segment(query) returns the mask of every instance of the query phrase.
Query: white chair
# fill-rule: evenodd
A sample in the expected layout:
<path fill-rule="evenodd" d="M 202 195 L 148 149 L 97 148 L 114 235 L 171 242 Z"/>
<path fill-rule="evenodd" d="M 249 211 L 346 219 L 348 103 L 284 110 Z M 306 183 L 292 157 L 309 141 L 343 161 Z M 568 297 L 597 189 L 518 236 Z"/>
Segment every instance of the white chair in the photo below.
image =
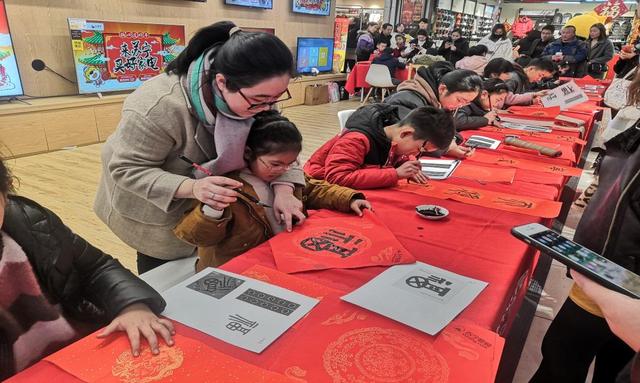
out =
<path fill-rule="evenodd" d="M 397 85 L 393 85 L 392 79 L 388 67 L 384 65 L 378 64 L 371 64 L 365 80 L 371 87 L 366 97 L 362 103 L 365 104 L 370 96 L 372 92 L 375 88 L 380 88 L 382 92 L 382 101 L 384 101 L 385 94 L 385 90 L 392 88 L 396 88 Z"/>
<path fill-rule="evenodd" d="M 338 118 L 339 122 L 340 132 L 342 132 L 345 128 L 347 119 L 357 110 L 352 109 L 350 110 L 344 110 L 337 113 Z"/>

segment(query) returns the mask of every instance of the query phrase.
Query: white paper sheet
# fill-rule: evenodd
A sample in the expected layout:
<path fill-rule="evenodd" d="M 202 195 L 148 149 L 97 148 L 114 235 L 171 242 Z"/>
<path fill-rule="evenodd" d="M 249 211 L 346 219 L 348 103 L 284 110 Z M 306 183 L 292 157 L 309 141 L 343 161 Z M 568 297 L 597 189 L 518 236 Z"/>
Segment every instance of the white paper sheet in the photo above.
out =
<path fill-rule="evenodd" d="M 561 110 L 565 110 L 575 105 L 588 101 L 588 97 L 585 93 L 573 80 L 567 83 L 557 87 L 552 90 L 546 95 L 541 98 L 542 103 L 544 107 L 548 107 L 559 106 Z"/>
<path fill-rule="evenodd" d="M 409 265 L 399 265 L 391 267 L 361 287 L 342 297 L 344 300 L 390 318 L 431 335 L 435 335 L 454 319 L 462 310 L 468 306 L 487 285 L 487 283 L 450 272 L 421 262 Z"/>
<path fill-rule="evenodd" d="M 466 146 L 476 146 L 477 148 L 481 148 L 494 150 L 497 149 L 501 142 L 500 140 L 493 139 L 488 137 L 476 135 L 471 135 L 464 144 Z"/>
<path fill-rule="evenodd" d="M 161 294 L 168 304 L 163 315 L 231 344 L 257 353 L 261 352 L 314 307 L 318 303 L 317 299 L 310 298 L 286 289 L 215 268 L 208 268 Z"/>
<path fill-rule="evenodd" d="M 434 160 L 420 159 L 421 169 L 422 173 L 431 179 L 438 180 L 446 179 L 451 176 L 459 164 L 461 160 Z"/>

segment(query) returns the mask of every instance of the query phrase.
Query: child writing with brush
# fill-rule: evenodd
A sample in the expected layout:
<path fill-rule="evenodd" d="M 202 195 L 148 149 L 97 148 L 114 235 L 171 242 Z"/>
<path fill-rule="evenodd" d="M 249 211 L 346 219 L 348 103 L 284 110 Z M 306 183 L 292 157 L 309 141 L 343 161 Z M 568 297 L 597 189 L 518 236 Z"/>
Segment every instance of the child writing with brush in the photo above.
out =
<path fill-rule="evenodd" d="M 276 234 L 285 230 L 284 226 L 278 222 L 271 207 L 274 196 L 269 184 L 297 163 L 297 158 L 302 148 L 302 137 L 296 126 L 285 117 L 274 111 L 267 111 L 256 116 L 247 140 L 244 157 L 248 167 L 240 171 L 227 174 L 228 177 L 243 184 L 238 190 L 237 202 L 231 204 L 223 210 L 217 210 L 200 203 L 183 217 L 175 227 L 174 232 L 178 238 L 198 247 L 198 256 L 197 271 L 210 267 L 220 266 L 231 259 L 264 242 Z M 362 215 L 362 209 L 371 209 L 370 203 L 364 199 L 364 195 L 354 190 L 306 177 L 306 185 L 295 188 L 294 195 L 303 202 L 305 209 L 329 209 Z"/>

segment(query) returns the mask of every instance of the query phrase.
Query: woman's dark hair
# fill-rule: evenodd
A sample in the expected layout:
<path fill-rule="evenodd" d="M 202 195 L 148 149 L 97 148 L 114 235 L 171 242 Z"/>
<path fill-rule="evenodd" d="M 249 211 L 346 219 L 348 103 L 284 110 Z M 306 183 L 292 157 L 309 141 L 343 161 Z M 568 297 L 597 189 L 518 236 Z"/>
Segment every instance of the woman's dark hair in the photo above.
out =
<path fill-rule="evenodd" d="M 598 29 L 600 33 L 598 39 L 599 41 L 603 40 L 607 38 L 606 30 L 605 26 L 601 23 L 596 23 L 590 27 L 590 29 L 595 27 L 596 28 Z"/>
<path fill-rule="evenodd" d="M 427 106 L 417 108 L 412 111 L 397 124 L 400 126 L 410 126 L 414 128 L 413 138 L 419 140 L 427 140 L 442 150 L 448 148 L 452 141 L 455 135 L 455 128 L 452 114 L 442 109 Z"/>
<path fill-rule="evenodd" d="M 394 31 L 399 33 L 401 32 L 398 32 L 398 28 L 401 24 L 404 28 L 405 25 L 403 23 L 399 23 L 395 26 Z"/>
<path fill-rule="evenodd" d="M 495 37 L 495 33 L 498 29 L 502 29 L 504 33 L 501 37 L 501 39 L 506 39 L 507 37 L 507 32 L 505 28 L 504 24 L 495 24 L 493 28 L 492 27 L 491 35 Z"/>
<path fill-rule="evenodd" d="M 449 35 L 454 34 L 452 33 L 457 33 L 462 36 L 462 30 L 460 28 L 456 28 L 452 30 Z"/>
<path fill-rule="evenodd" d="M 246 142 L 247 151 L 246 160 L 251 162 L 261 155 L 289 152 L 300 152 L 302 149 L 302 136 L 295 124 L 275 110 L 270 110 L 257 114 L 253 123 Z"/>
<path fill-rule="evenodd" d="M 423 17 L 423 18 L 420 19 L 419 22 L 426 23 L 427 23 L 428 25 L 429 21 L 428 19 Z"/>
<path fill-rule="evenodd" d="M 421 35 L 428 37 L 428 32 L 426 30 L 422 29 L 421 29 L 417 32 L 416 36 Z"/>
<path fill-rule="evenodd" d="M 370 21 L 372 22 L 368 22 L 367 25 L 367 30 L 369 27 L 376 26 L 379 24 L 376 22 Z"/>
<path fill-rule="evenodd" d="M 295 73 L 293 56 L 288 47 L 275 35 L 261 32 L 251 32 L 237 31 L 230 36 L 230 32 L 236 25 L 229 21 L 222 21 L 200 29 L 192 38 L 183 52 L 167 66 L 166 72 L 181 75 L 187 74 L 190 64 L 201 56 L 205 51 L 214 46 L 218 46 L 209 78 L 211 82 L 217 73 L 224 75 L 227 88 L 231 91 L 236 91 L 242 88 L 251 87 L 267 79 L 287 74 L 294 77 Z"/>
<path fill-rule="evenodd" d="M 446 85 L 448 93 L 461 92 L 480 92 L 482 85 L 482 78 L 473 71 L 469 70 L 459 69 L 458 70 L 454 70 L 446 74 L 441 78 L 440 83 Z"/>
<path fill-rule="evenodd" d="M 510 90 L 506 82 L 500 79 L 496 78 L 492 78 L 490 79 L 484 79 L 482 83 L 482 91 L 486 91 L 490 94 L 499 94 L 506 93 Z"/>
<path fill-rule="evenodd" d="M 488 52 L 488 48 L 484 45 L 476 45 L 468 49 L 467 56 L 478 56 L 482 55 L 483 56 L 487 54 Z"/>
<path fill-rule="evenodd" d="M 14 179 L 4 160 L 0 158 L 0 196 L 4 197 L 9 194 L 14 192 L 14 185 L 13 183 Z"/>
<path fill-rule="evenodd" d="M 509 61 L 505 59 L 501 58 L 495 58 L 488 62 L 488 63 L 485 67 L 483 75 L 485 78 L 489 78 L 493 75 L 499 76 L 500 74 L 514 72 L 514 65 Z"/>

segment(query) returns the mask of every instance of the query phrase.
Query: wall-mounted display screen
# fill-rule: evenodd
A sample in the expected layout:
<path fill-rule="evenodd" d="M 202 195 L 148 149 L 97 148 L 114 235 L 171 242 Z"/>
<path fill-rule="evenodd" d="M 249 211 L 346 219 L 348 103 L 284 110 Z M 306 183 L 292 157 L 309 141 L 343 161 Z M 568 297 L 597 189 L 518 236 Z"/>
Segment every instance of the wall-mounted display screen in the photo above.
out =
<path fill-rule="evenodd" d="M 0 0 L 0 97 L 12 97 L 19 96 L 24 94 L 18 67 L 11 36 L 5 7 L 4 0 Z"/>

